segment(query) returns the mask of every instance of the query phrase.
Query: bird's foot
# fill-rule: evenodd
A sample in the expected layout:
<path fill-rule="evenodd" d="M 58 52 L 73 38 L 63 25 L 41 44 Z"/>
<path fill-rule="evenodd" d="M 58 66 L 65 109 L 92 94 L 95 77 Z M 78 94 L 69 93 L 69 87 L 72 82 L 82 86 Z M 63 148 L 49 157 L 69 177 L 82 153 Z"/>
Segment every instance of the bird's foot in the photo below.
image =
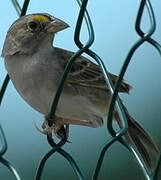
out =
<path fill-rule="evenodd" d="M 45 135 L 47 135 L 51 137 L 52 137 L 53 125 L 51 126 L 49 126 L 48 121 L 46 119 L 46 117 L 41 127 L 43 128 L 39 128 L 35 123 L 35 128 L 41 133 Z"/>
<path fill-rule="evenodd" d="M 47 135 L 51 137 L 52 137 L 52 133 L 53 131 L 55 135 L 60 139 L 67 139 L 69 135 L 69 126 L 70 125 L 61 123 L 61 118 L 55 117 L 54 122 L 50 127 L 49 125 L 49 121 L 50 121 L 52 120 L 48 117 L 45 117 L 45 119 L 42 125 L 42 129 L 41 129 L 35 124 L 36 129 L 43 134 Z"/>
<path fill-rule="evenodd" d="M 58 124 L 54 124 L 54 126 L 53 130 L 56 136 L 60 139 L 68 139 L 69 135 L 69 125 L 64 124 L 66 125 Z"/>

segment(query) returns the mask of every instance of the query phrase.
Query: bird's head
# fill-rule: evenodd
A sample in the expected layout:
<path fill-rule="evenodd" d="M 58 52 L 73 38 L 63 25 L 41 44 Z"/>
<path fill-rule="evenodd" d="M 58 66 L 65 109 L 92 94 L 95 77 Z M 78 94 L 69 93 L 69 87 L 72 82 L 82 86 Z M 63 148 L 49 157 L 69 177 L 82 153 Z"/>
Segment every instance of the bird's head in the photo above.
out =
<path fill-rule="evenodd" d="M 52 41 L 55 34 L 56 33 L 68 27 L 69 27 L 69 25 L 61 20 L 49 14 L 43 13 L 40 13 L 36 14 L 31 14 L 24 16 L 21 17 L 14 22 L 9 29 L 5 40 L 2 52 L 2 57 L 4 57 L 16 54 L 31 54 L 38 49 L 40 44 L 44 43 L 48 43 L 52 44 Z"/>

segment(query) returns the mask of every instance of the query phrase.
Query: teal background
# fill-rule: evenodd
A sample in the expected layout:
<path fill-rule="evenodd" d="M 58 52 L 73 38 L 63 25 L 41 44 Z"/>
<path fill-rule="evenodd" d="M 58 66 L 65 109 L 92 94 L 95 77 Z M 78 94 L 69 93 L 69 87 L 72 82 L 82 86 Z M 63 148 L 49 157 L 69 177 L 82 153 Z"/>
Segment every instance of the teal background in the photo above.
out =
<path fill-rule="evenodd" d="M 8 144 L 8 150 L 4 157 L 14 164 L 23 180 L 29 180 L 33 179 L 39 161 L 44 154 L 50 149 L 45 136 L 39 133 L 34 127 L 34 123 L 41 125 L 44 117 L 26 104 L 16 91 L 10 81 L 0 111 L 0 122 L 4 130 Z M 130 48 L 139 37 L 135 31 L 134 27 L 137 12 L 140 1 L 131 1 L 127 0 L 121 1 L 99 1 L 89 0 L 88 8 L 93 24 L 95 32 L 95 41 L 92 46 L 92 50 L 96 51 L 104 61 L 109 71 L 118 74 L 122 64 Z M 148 43 L 144 43 L 136 52 L 133 57 L 125 76 L 125 79 L 134 87 L 129 95 L 120 94 L 129 111 L 149 132 L 160 148 L 161 146 L 161 92 L 161 82 L 160 78 L 161 74 L 161 58 L 156 50 Z M 72 155 L 84 173 L 85 177 L 90 180 L 101 150 L 110 137 L 106 129 L 106 122 L 103 127 L 96 129 L 78 126 L 72 126 L 70 129 L 70 144 L 65 144 L 64 149 Z M 61 0 L 57 1 L 45 1 L 31 0 L 28 11 L 28 13 L 47 12 L 65 21 L 70 24 L 70 28 L 57 34 L 54 43 L 56 46 L 68 49 L 73 51 L 77 50 L 73 40 L 74 30 L 77 18 L 79 7 L 75 0 L 65 1 Z M 128 180 L 142 180 L 144 177 L 137 163 L 128 151 L 118 143 L 115 143 L 105 157 L 102 169 L 100 175 L 100 180 L 112 179 L 115 180 L 121 179 Z M 77 179 L 67 161 L 57 153 L 47 161 L 42 178 L 44 180 L 54 180 L 52 179 L 65 180 L 70 179 L 75 180 Z M 18 17 L 10 1 L 6 0 L 1 2 L 0 11 L 0 51 L 1 51 L 6 33 L 12 22 Z M 161 1 L 153 0 L 152 3 L 156 17 L 157 28 L 153 38 L 161 44 Z M 13 177 L 6 167 L 0 164 L 0 179 L 13 180 Z M 6 71 L 3 64 L 3 60 L 1 57 L 0 62 L 0 83 L 1 85 L 6 75 Z M 146 10 L 142 22 L 142 28 L 146 31 L 149 27 L 149 21 Z M 87 39 L 87 31 L 84 25 L 81 38 L 85 43 Z M 23 1 L 21 0 L 20 3 L 22 6 Z"/>

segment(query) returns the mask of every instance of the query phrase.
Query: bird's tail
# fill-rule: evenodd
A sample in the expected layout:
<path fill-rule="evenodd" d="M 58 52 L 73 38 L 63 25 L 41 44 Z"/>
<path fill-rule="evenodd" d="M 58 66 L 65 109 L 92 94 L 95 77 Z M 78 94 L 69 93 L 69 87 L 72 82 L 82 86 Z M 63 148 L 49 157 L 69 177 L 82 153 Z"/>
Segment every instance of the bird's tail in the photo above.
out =
<path fill-rule="evenodd" d="M 130 116 L 125 106 L 123 104 L 123 107 L 125 111 L 128 122 L 128 129 L 127 133 L 124 136 L 125 140 L 132 145 L 133 148 L 136 149 L 139 154 L 139 156 L 141 156 L 143 162 L 150 173 L 154 170 L 156 164 L 156 160 L 157 160 L 160 154 L 159 150 L 157 146 L 152 139 L 148 133 L 143 129 L 139 123 L 135 121 L 133 117 Z M 118 114 L 116 112 L 115 117 L 116 120 L 121 128 L 122 126 L 120 122 Z"/>

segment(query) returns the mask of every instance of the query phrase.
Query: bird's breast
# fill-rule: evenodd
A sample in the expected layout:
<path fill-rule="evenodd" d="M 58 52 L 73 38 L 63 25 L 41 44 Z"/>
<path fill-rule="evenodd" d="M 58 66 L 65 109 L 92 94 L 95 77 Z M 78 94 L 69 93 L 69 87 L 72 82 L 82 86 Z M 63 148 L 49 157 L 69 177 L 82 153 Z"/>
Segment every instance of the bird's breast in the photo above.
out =
<path fill-rule="evenodd" d="M 5 65 L 9 75 L 14 85 L 18 92 L 28 104 L 38 111 L 44 114 L 47 114 L 51 105 L 51 102 L 54 97 L 56 89 L 57 83 L 58 82 L 56 77 L 57 73 L 54 73 L 54 68 L 50 66 L 44 65 L 46 64 L 41 64 L 36 61 L 32 61 L 29 59 L 21 58 L 13 58 L 11 59 L 6 59 L 5 61 Z"/>
<path fill-rule="evenodd" d="M 11 79 L 15 87 L 19 93 L 28 104 L 38 111 L 43 114 L 48 115 L 51 109 L 51 106 L 58 86 L 59 78 L 62 76 L 59 72 L 58 68 L 55 67 L 55 64 L 51 64 L 49 65 L 40 63 L 36 61 L 31 61 L 30 59 L 26 59 L 22 58 L 23 59 L 14 58 L 16 59 L 10 59 L 5 61 L 5 65 Z M 92 90 L 85 92 L 85 89 L 77 88 L 70 86 L 66 89 L 64 89 L 59 101 L 56 114 L 63 118 L 83 120 L 88 120 L 92 121 L 93 117 L 96 115 L 102 117 L 104 116 L 104 112 L 102 115 L 102 108 L 101 103 L 99 106 L 99 102 L 95 102 L 97 98 L 95 94 Z"/>

